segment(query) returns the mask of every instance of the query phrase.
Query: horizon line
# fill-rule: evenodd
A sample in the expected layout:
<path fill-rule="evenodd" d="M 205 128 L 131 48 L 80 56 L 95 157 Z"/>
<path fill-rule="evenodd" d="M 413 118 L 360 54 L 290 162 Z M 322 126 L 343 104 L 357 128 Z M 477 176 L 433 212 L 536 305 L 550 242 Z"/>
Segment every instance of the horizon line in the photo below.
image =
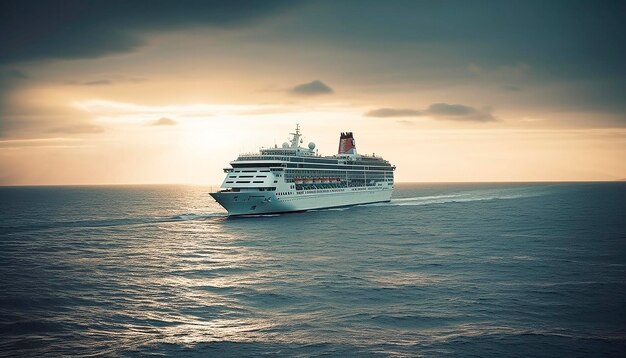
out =
<path fill-rule="evenodd" d="M 399 184 L 494 184 L 517 183 L 521 184 L 526 183 L 530 184 L 553 183 L 603 183 L 626 182 L 626 178 L 622 179 L 606 180 L 509 180 L 464 181 L 409 181 L 395 182 L 394 185 Z M 220 184 L 186 183 L 167 182 L 163 183 L 106 183 L 84 184 L 0 184 L 0 188 L 21 187 L 73 187 L 122 186 L 189 186 L 220 187 Z"/>

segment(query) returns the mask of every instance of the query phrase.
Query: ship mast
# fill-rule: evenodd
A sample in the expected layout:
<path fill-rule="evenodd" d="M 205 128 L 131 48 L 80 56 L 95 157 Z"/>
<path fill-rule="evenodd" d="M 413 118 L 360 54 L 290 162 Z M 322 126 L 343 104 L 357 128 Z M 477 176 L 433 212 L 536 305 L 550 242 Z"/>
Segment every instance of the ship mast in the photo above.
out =
<path fill-rule="evenodd" d="M 297 148 L 301 142 L 301 135 L 300 131 L 299 124 L 296 124 L 296 128 L 295 133 L 289 133 L 293 136 L 291 140 L 291 147 L 293 148 Z"/>

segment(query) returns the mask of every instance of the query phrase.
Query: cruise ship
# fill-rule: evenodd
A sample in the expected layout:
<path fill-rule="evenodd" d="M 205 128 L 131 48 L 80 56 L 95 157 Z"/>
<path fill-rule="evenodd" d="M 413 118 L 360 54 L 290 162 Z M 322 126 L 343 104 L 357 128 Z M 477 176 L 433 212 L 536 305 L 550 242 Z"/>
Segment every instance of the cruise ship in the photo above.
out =
<path fill-rule="evenodd" d="M 259 153 L 242 154 L 235 160 L 230 162 L 230 167 L 224 168 L 226 176 L 218 191 L 209 194 L 227 210 L 229 216 L 235 216 L 293 212 L 389 201 L 394 187 L 394 166 L 379 156 L 357 154 L 353 132 L 340 133 L 338 154 L 330 156 L 320 156 L 314 143 L 310 142 L 307 147 L 302 147 L 303 139 L 298 124 L 294 133 L 290 133 L 291 139 L 280 147 L 276 146 L 260 149 Z"/>

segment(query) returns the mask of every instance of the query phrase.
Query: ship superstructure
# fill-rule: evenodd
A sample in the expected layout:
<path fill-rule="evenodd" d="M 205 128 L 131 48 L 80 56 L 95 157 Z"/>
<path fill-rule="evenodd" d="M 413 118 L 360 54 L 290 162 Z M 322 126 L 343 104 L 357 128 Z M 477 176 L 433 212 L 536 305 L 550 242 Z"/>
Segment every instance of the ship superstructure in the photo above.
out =
<path fill-rule="evenodd" d="M 212 197 L 227 210 L 230 216 L 290 212 L 389 201 L 393 190 L 395 167 L 381 157 L 357 154 L 353 132 L 341 132 L 338 154 L 331 156 L 318 155 L 313 142 L 302 148 L 302 135 L 298 124 L 288 142 L 283 143 L 281 147 L 260 148 L 260 153 L 242 154 L 235 160 L 230 162 L 230 167 L 224 169 L 226 176 L 218 192 L 211 193 Z"/>

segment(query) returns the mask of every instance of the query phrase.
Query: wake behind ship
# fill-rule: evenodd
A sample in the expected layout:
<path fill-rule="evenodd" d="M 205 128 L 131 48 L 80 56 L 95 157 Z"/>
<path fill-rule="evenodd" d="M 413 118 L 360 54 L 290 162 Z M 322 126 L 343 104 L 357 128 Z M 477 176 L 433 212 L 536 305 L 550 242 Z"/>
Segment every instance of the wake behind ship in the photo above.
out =
<path fill-rule="evenodd" d="M 224 168 L 226 176 L 218 192 L 210 193 L 213 198 L 228 211 L 229 216 L 291 212 L 389 201 L 393 190 L 395 166 L 378 156 L 361 155 L 357 153 L 354 138 L 351 132 L 341 133 L 338 154 L 331 156 L 321 156 L 317 154 L 314 142 L 309 143 L 307 148 L 301 146 L 302 136 L 298 124 L 290 142 L 283 143 L 282 147 L 261 148 L 259 153 L 243 154 L 230 163 L 231 168 Z"/>

